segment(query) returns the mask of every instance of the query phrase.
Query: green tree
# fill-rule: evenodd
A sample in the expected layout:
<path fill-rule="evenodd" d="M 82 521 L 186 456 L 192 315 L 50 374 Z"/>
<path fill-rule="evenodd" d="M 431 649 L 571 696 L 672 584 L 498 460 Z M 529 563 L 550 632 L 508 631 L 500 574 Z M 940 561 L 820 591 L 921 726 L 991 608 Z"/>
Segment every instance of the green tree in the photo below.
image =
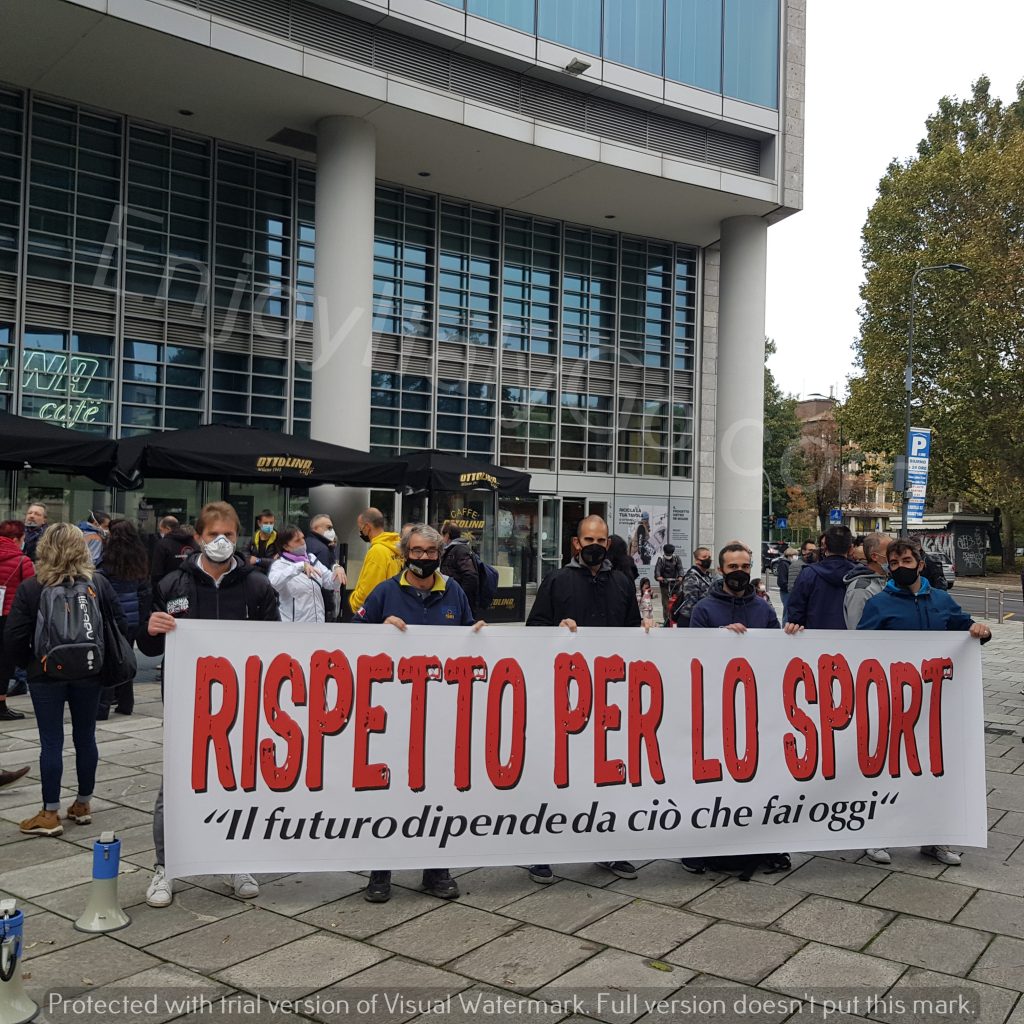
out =
<path fill-rule="evenodd" d="M 796 399 L 782 392 L 767 364 L 767 359 L 777 351 L 773 339 L 765 338 L 764 415 L 764 430 L 763 459 L 764 469 L 772 484 L 773 510 L 775 515 L 789 515 L 789 485 L 794 483 L 794 476 L 802 477 L 803 467 L 799 449 L 800 425 L 796 415 Z M 768 513 L 768 482 L 763 480 L 763 515 Z"/>
<path fill-rule="evenodd" d="M 847 430 L 865 450 L 894 455 L 903 450 L 904 381 L 911 277 L 918 267 L 954 262 L 972 267 L 972 276 L 938 271 L 918 276 L 914 331 L 914 424 L 933 427 L 931 474 L 933 489 L 961 495 L 985 508 L 1002 507 L 1008 557 L 1013 555 L 1013 522 L 1024 514 L 1024 307 L 1024 84 L 1018 86 L 1017 99 L 1007 105 L 989 95 L 989 79 L 981 77 L 967 100 L 942 98 L 912 159 L 890 162 L 864 227 L 862 252 L 865 269 L 857 359 L 860 372 L 850 380 L 850 395 L 842 413 Z"/>

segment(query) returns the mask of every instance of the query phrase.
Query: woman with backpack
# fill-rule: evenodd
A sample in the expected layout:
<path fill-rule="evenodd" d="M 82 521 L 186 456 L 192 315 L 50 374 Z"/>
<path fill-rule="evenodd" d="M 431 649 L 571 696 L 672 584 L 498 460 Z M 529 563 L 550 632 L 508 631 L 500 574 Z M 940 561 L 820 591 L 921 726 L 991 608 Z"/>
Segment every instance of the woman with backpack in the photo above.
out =
<path fill-rule="evenodd" d="M 126 638 L 129 632 L 114 591 L 105 578 L 95 571 L 82 531 L 71 523 L 52 524 L 39 541 L 34 575 L 19 586 L 5 628 L 6 654 L 17 664 L 27 667 L 30 693 L 40 739 L 40 765 L 43 807 L 36 815 L 20 823 L 20 832 L 30 835 L 60 836 L 64 830 L 60 817 L 60 793 L 63 770 L 64 712 L 66 704 L 70 709 L 77 775 L 77 795 L 64 816 L 80 824 L 91 823 L 91 806 L 98 756 L 95 734 L 96 715 L 104 678 L 104 618 L 109 617 Z"/>
<path fill-rule="evenodd" d="M 110 523 L 103 561 L 97 571 L 104 575 L 116 594 L 129 631 L 127 637 L 133 643 L 141 623 L 148 622 L 152 601 L 152 589 L 148 556 L 135 524 L 125 519 L 117 519 Z M 101 695 L 97 720 L 107 720 L 111 705 L 118 714 L 132 715 L 134 706 L 134 680 L 129 679 L 112 690 L 105 690 Z"/>
<path fill-rule="evenodd" d="M 6 653 L 3 642 L 4 624 L 14 602 L 16 591 L 21 582 L 35 574 L 33 563 L 23 552 L 24 524 L 16 520 L 6 520 L 0 523 L 0 721 L 12 721 L 24 719 L 24 714 L 8 707 L 6 700 L 8 684 L 14 674 L 15 666 Z"/>

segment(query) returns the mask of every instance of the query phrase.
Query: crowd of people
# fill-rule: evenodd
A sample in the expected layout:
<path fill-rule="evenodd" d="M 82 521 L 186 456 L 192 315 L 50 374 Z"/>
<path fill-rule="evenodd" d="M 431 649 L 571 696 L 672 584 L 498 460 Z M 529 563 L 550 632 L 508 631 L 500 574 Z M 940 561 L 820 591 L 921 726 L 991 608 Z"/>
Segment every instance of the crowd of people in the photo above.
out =
<path fill-rule="evenodd" d="M 167 515 L 158 524 L 159 538 L 149 555 L 135 523 L 96 511 L 79 524 L 48 523 L 45 505 L 31 504 L 23 519 L 0 522 L 0 690 L 0 721 L 24 718 L 6 700 L 28 690 L 39 731 L 42 808 L 20 824 L 21 833 L 43 836 L 62 835 L 65 821 L 89 823 L 97 765 L 96 722 L 111 713 L 131 715 L 134 703 L 133 681 L 106 686 L 103 661 L 114 629 L 147 656 L 160 657 L 178 619 L 282 621 L 320 623 L 349 617 L 335 600 L 349 585 L 337 555 L 337 538 L 330 515 L 314 516 L 305 532 L 290 523 L 279 527 L 271 510 L 260 512 L 249 549 L 238 552 L 241 524 L 231 504 L 216 502 L 204 506 L 193 527 Z M 709 547 L 698 546 L 687 569 L 668 543 L 654 566 L 664 625 L 688 629 L 717 628 L 741 634 L 750 629 L 781 629 L 792 635 L 807 629 L 964 630 L 984 643 L 992 636 L 987 626 L 973 621 L 944 590 L 929 581 L 926 558 L 918 542 L 875 533 L 855 539 L 846 527 L 832 526 L 818 540 L 786 551 L 778 576 L 784 612 L 782 622 L 753 575 L 753 552 L 739 540 L 725 544 L 718 553 L 717 575 Z M 405 630 L 409 624 L 484 627 L 479 598 L 480 562 L 455 525 L 408 524 L 393 533 L 379 509 L 367 508 L 355 523 L 368 551 L 347 602 L 353 621 Z M 569 564 L 543 577 L 525 627 L 622 627 L 651 629 L 655 624 L 654 590 L 646 576 L 638 588 L 635 558 L 600 516 L 588 516 L 578 524 Z M 155 869 L 146 894 L 149 906 L 166 907 L 173 901 L 173 886 L 165 871 L 162 785 L 154 806 Z M 70 711 L 77 778 L 76 799 L 61 813 L 65 707 Z M 458 883 L 445 868 L 423 870 L 422 889 L 443 899 L 458 897 Z M 390 871 L 372 871 L 365 893 L 368 902 L 384 902 L 392 896 Z M 243 899 L 258 896 L 258 881 L 239 871 L 227 879 L 234 893 Z M 940 844 L 920 850 L 944 864 L 960 864 L 960 855 Z M 599 864 L 622 879 L 636 878 L 636 867 L 626 860 Z M 555 880 L 550 864 L 529 865 L 530 878 L 542 884 Z M 10 784 L 29 770 L 0 771 L 0 785 Z M 871 848 L 866 855 L 877 863 L 890 863 L 889 851 Z M 707 869 L 707 861 L 687 858 L 681 866 L 696 873 Z M 764 860 L 776 870 L 789 865 L 783 853 Z"/>

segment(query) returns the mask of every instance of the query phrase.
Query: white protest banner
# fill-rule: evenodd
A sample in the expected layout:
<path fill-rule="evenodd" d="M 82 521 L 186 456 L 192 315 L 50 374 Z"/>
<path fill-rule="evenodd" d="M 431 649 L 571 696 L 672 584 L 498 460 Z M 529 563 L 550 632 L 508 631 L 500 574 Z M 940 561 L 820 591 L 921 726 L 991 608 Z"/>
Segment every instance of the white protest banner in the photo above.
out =
<path fill-rule="evenodd" d="M 210 873 L 528 864 L 946 843 L 985 846 L 986 831 L 980 645 L 965 633 L 913 632 L 874 633 L 753 631 L 743 636 L 716 630 L 539 629 L 410 627 L 185 621 L 168 638 L 165 701 L 166 868 L 171 878 Z"/>

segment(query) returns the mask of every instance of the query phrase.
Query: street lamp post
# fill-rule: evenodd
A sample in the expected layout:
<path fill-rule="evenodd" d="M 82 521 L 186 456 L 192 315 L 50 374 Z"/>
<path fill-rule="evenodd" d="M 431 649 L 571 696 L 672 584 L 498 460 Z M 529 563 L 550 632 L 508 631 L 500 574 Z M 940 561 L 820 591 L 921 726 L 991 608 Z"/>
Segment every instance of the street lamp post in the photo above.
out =
<path fill-rule="evenodd" d="M 901 518 L 901 538 L 909 537 L 908 520 L 908 503 L 910 487 L 909 480 L 909 462 L 911 431 L 911 404 L 913 384 L 913 358 L 914 316 L 917 280 L 921 274 L 936 271 L 952 271 L 962 273 L 971 273 L 971 268 L 959 263 L 947 263 L 917 268 L 912 275 L 909 294 L 909 313 L 907 362 L 905 372 L 905 437 L 904 456 L 906 466 Z"/>

